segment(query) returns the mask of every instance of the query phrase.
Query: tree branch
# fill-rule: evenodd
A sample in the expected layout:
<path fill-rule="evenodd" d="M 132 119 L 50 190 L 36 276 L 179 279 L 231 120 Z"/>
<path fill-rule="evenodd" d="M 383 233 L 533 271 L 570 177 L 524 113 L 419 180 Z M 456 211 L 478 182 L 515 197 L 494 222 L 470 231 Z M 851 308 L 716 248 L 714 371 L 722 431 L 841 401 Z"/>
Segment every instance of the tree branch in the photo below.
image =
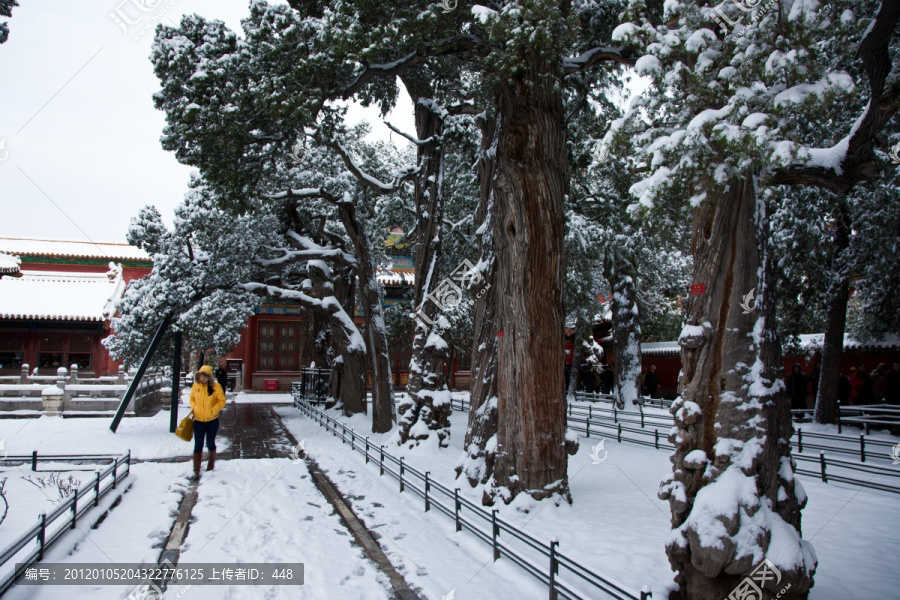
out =
<path fill-rule="evenodd" d="M 839 144 L 847 140 L 847 150 L 837 169 L 819 166 L 793 165 L 777 171 L 772 175 L 772 183 L 777 184 L 817 186 L 838 192 L 846 193 L 858 182 L 878 175 L 878 168 L 874 147 L 875 138 L 893 116 L 898 106 L 898 87 L 896 83 L 886 91 L 885 85 L 892 66 L 889 51 L 889 45 L 900 16 L 900 3 L 895 0 L 882 1 L 874 20 L 860 44 L 859 53 L 870 84 L 869 102 L 847 136 Z"/>
<path fill-rule="evenodd" d="M 570 74 L 584 72 L 596 63 L 609 61 L 618 63 L 627 66 L 634 66 L 637 59 L 636 52 L 632 49 L 621 46 L 614 47 L 596 47 L 589 50 L 576 57 L 563 57 L 563 66 L 565 74 Z"/>

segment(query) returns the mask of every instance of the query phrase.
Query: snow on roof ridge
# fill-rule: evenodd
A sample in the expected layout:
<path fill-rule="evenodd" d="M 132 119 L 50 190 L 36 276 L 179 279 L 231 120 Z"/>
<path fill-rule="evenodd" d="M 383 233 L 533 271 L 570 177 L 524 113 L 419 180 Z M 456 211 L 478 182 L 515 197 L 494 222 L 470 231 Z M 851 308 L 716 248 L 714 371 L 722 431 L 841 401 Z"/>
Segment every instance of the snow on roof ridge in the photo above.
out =
<path fill-rule="evenodd" d="M 150 256 L 143 250 L 124 242 L 58 239 L 39 237 L 17 236 L 0 236 L 0 253 L 8 254 L 44 256 L 83 257 L 123 258 L 150 260 Z"/>

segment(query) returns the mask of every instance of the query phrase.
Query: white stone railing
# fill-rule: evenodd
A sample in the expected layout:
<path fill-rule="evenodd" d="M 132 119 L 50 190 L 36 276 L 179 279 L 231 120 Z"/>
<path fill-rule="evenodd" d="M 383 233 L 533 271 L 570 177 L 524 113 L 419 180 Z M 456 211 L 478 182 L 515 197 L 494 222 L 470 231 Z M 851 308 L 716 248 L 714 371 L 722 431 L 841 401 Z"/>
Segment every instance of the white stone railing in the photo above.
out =
<path fill-rule="evenodd" d="M 120 366 L 118 377 L 79 378 L 77 365 L 70 371 L 63 367 L 58 368 L 56 377 L 28 375 L 28 365 L 23 365 L 22 375 L 16 383 L 9 382 L 9 376 L 0 380 L 0 411 L 42 411 L 46 414 L 53 415 L 71 411 L 86 412 L 113 412 L 118 406 L 133 378 L 133 373 L 127 373 Z M 136 414 L 150 406 L 161 404 L 169 398 L 170 390 L 164 390 L 166 382 L 161 370 L 146 372 L 126 410 L 126 414 Z"/>

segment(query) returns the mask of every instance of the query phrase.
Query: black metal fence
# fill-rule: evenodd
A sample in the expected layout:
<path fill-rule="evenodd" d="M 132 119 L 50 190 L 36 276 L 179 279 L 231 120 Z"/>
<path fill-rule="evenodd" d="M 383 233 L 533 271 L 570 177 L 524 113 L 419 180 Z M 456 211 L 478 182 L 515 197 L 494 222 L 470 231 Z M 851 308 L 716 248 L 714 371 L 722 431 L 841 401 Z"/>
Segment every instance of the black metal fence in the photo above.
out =
<path fill-rule="evenodd" d="M 424 472 L 405 464 L 403 457 L 398 458 L 385 451 L 384 446 L 370 444 L 369 439 L 313 406 L 300 395 L 298 385 L 294 395 L 294 405 L 300 410 L 364 456 L 366 463 L 377 462 L 380 475 L 387 474 L 398 481 L 400 493 L 409 490 L 422 498 L 425 512 L 433 508 L 454 520 L 456 531 L 467 530 L 492 548 L 494 561 L 505 556 L 548 587 L 550 600 L 564 599 L 581 600 L 603 597 L 621 600 L 647 600 L 653 597 L 650 592 L 636 592 L 593 572 L 560 552 L 557 541 L 543 542 L 499 518 L 496 509 L 488 510 L 461 496 L 458 488 L 452 489 L 431 478 L 429 470 Z M 591 588 L 590 596 L 579 595 L 572 582 L 579 579 Z M 522 542 L 522 548 L 512 549 L 508 544 L 514 541 Z M 506 544 L 501 543 L 501 537 L 508 540 Z"/>
<path fill-rule="evenodd" d="M 292 382 L 292 394 L 296 395 L 298 394 L 307 401 L 313 403 L 325 403 L 328 393 L 330 378 L 330 370 L 323 368 L 314 368 L 309 367 L 301 369 L 301 382 Z"/>
<path fill-rule="evenodd" d="M 863 464 L 874 456 L 889 461 L 895 451 L 900 453 L 890 441 L 871 438 L 863 433 L 858 436 L 805 432 L 801 429 L 796 429 L 791 440 L 794 458 L 799 464 L 796 472 L 820 478 L 823 482 L 836 481 L 900 494 L 900 486 L 871 480 L 876 476 L 892 481 L 900 477 L 900 466 Z M 674 450 L 674 446 L 668 441 L 668 433 L 675 423 L 671 415 L 646 413 L 640 405 L 637 411 L 619 410 L 613 402 L 608 408 L 591 404 L 583 405 L 567 403 L 567 427 L 587 437 L 603 435 L 613 437 L 619 442 L 628 442 L 661 449 Z M 468 400 L 456 398 L 451 401 L 451 407 L 455 410 L 468 412 L 470 404 Z M 858 457 L 859 462 L 826 456 L 824 450 L 834 454 Z M 809 463 L 816 463 L 819 467 L 816 471 L 803 466 Z M 802 454 L 811 450 L 818 451 L 817 455 Z"/>
<path fill-rule="evenodd" d="M 79 518 L 92 508 L 97 506 L 100 499 L 112 490 L 116 489 L 117 484 L 130 473 L 130 452 L 122 455 L 40 455 L 35 451 L 31 455 L 17 456 L 8 456 L 0 460 L 0 464 L 7 466 L 29 464 L 32 471 L 38 471 L 39 462 L 62 462 L 84 464 L 110 463 L 106 469 L 95 471 L 94 481 L 77 490 L 50 513 L 43 513 L 33 527 L 21 535 L 0 554 L 0 569 L 6 570 L 7 563 L 13 561 L 20 566 L 0 583 L 0 596 L 15 584 L 29 566 L 43 559 L 45 551 L 69 530 L 75 528 Z"/>

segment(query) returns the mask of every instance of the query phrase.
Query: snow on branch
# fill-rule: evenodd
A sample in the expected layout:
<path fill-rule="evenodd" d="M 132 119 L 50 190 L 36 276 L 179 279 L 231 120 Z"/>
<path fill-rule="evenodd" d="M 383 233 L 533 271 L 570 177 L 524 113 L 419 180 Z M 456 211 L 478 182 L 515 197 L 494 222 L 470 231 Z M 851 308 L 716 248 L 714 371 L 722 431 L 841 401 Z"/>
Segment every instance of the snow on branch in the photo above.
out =
<path fill-rule="evenodd" d="M 343 145 L 338 143 L 333 146 L 343 160 L 348 170 L 364 185 L 381 194 L 393 194 L 400 190 L 404 183 L 414 179 L 420 171 L 419 167 L 405 169 L 398 174 L 391 183 L 387 184 L 364 172 L 361 168 L 355 161 Z"/>
<path fill-rule="evenodd" d="M 613 47 L 596 47 L 589 50 L 576 57 L 563 57 L 563 67 L 566 74 L 576 73 L 585 71 L 595 64 L 601 62 L 611 61 L 627 66 L 634 66 L 637 59 L 633 50 L 627 49 L 623 46 L 617 46 Z"/>
<path fill-rule="evenodd" d="M 432 142 L 440 141 L 440 136 L 432 136 L 423 140 L 417 138 L 400 130 L 386 120 L 384 120 L 385 125 L 390 129 L 416 145 L 426 145 Z"/>
<path fill-rule="evenodd" d="M 889 52 L 889 45 L 900 16 L 900 2 L 892 0 L 881 2 L 875 18 L 860 42 L 859 55 L 870 83 L 869 102 L 847 136 L 831 149 L 808 149 L 813 160 L 809 163 L 793 165 L 775 172 L 772 182 L 778 184 L 817 186 L 846 194 L 859 181 L 876 176 L 878 171 L 874 149 L 875 138 L 897 111 L 898 99 L 896 85 L 885 91 L 886 81 L 893 67 Z"/>

